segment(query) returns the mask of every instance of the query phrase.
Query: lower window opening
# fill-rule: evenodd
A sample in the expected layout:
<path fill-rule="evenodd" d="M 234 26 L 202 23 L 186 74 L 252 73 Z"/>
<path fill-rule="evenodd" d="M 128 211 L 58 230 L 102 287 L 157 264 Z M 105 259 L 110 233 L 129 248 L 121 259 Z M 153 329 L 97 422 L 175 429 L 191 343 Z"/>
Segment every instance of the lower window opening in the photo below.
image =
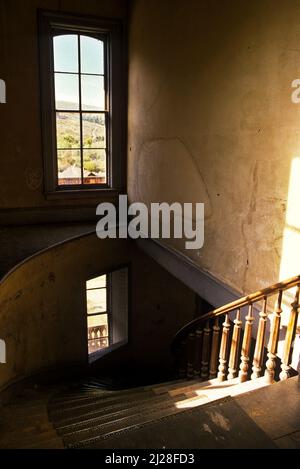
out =
<path fill-rule="evenodd" d="M 87 336 L 89 361 L 92 361 L 101 355 L 128 342 L 128 268 L 123 268 L 91 279 L 86 282 L 87 329 Z"/>

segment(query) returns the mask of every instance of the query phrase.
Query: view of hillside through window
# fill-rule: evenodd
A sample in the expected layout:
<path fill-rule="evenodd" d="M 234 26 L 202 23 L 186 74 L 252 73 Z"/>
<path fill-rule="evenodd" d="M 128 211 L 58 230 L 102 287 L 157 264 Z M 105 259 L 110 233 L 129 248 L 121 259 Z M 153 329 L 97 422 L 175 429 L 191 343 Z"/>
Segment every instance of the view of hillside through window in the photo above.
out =
<path fill-rule="evenodd" d="M 107 120 L 105 62 L 105 41 L 89 36 L 73 34 L 64 34 L 53 37 L 56 127 L 57 169 L 59 186 L 75 185 L 107 184 Z"/>

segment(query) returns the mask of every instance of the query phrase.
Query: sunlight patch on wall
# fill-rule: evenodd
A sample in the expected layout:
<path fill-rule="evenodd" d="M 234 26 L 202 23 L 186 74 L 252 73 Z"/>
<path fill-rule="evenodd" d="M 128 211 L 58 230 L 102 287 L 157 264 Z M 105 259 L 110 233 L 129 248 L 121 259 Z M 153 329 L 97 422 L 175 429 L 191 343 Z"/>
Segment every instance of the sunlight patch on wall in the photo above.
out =
<path fill-rule="evenodd" d="M 286 222 L 283 234 L 282 251 L 279 280 L 282 281 L 300 274 L 300 157 L 297 157 L 292 160 L 291 167 L 289 187 L 287 202 Z M 291 309 L 291 303 L 294 301 L 295 287 L 284 294 L 283 299 L 280 337 L 278 347 L 278 352 L 280 357 L 284 341 L 285 334 Z M 296 335 L 294 346 L 293 361 L 292 365 L 296 370 L 299 366 L 300 346 L 299 334 Z"/>
<path fill-rule="evenodd" d="M 279 280 L 285 280 L 300 273 L 300 196 L 300 156 L 292 160 L 289 188 L 287 203 L 286 223 L 283 235 L 283 240 L 281 261 L 280 272 L 280 276 Z"/>

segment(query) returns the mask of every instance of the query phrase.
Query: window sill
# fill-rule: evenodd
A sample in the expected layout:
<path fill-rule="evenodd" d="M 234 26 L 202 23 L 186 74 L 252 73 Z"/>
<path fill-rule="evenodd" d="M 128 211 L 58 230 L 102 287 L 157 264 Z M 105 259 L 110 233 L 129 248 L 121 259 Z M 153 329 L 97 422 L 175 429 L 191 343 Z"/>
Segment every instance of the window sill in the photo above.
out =
<path fill-rule="evenodd" d="M 61 190 L 49 192 L 46 192 L 45 195 L 46 200 L 57 200 L 80 199 L 95 199 L 111 197 L 113 198 L 118 196 L 123 191 L 120 189 L 107 188 L 103 189 L 95 189 Z"/>
<path fill-rule="evenodd" d="M 99 359 L 115 350 L 116 350 L 128 344 L 128 340 L 124 340 L 124 341 L 119 342 L 112 345 L 108 347 L 93 353 L 89 355 L 88 359 L 88 363 L 91 364 L 98 360 Z"/>

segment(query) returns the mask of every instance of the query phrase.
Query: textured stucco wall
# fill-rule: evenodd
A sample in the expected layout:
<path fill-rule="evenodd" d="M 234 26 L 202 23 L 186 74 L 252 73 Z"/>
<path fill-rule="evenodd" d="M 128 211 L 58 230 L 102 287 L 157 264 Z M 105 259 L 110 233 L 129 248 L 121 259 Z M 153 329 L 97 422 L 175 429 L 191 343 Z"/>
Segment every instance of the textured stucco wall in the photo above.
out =
<path fill-rule="evenodd" d="M 87 361 L 85 283 L 87 279 L 127 263 L 131 264 L 130 301 L 129 315 L 130 341 L 126 349 L 122 348 L 111 363 L 116 366 L 133 359 L 139 360 L 145 365 L 169 368 L 171 361 L 169 350 L 171 340 L 179 328 L 193 318 L 195 299 L 195 295 L 182 284 L 136 248 L 133 242 L 126 240 L 98 240 L 95 235 L 87 235 L 52 248 L 28 260 L 9 275 L 0 286 L 0 339 L 5 340 L 7 351 L 7 364 L 0 364 L 0 388 L 8 383 L 41 371 L 73 366 L 85 366 Z"/>
<path fill-rule="evenodd" d="M 132 7 L 130 23 L 129 102 L 129 195 L 131 201 L 158 202 L 204 202 L 206 214 L 205 229 L 205 244 L 202 250 L 184 252 L 201 266 L 239 291 L 248 293 L 300 272 L 300 250 L 299 221 L 292 220 L 293 246 L 285 241 L 287 207 L 295 202 L 288 199 L 290 177 L 293 159 L 300 155 L 300 105 L 291 103 L 292 81 L 300 76 L 300 0 L 256 0 L 249 2 L 238 0 L 189 0 L 185 2 L 178 0 L 135 0 Z M 300 207 L 300 189 L 292 192 L 296 203 Z M 183 251 L 182 243 L 169 241 Z M 300 188 L 300 170 L 297 183 Z"/>

